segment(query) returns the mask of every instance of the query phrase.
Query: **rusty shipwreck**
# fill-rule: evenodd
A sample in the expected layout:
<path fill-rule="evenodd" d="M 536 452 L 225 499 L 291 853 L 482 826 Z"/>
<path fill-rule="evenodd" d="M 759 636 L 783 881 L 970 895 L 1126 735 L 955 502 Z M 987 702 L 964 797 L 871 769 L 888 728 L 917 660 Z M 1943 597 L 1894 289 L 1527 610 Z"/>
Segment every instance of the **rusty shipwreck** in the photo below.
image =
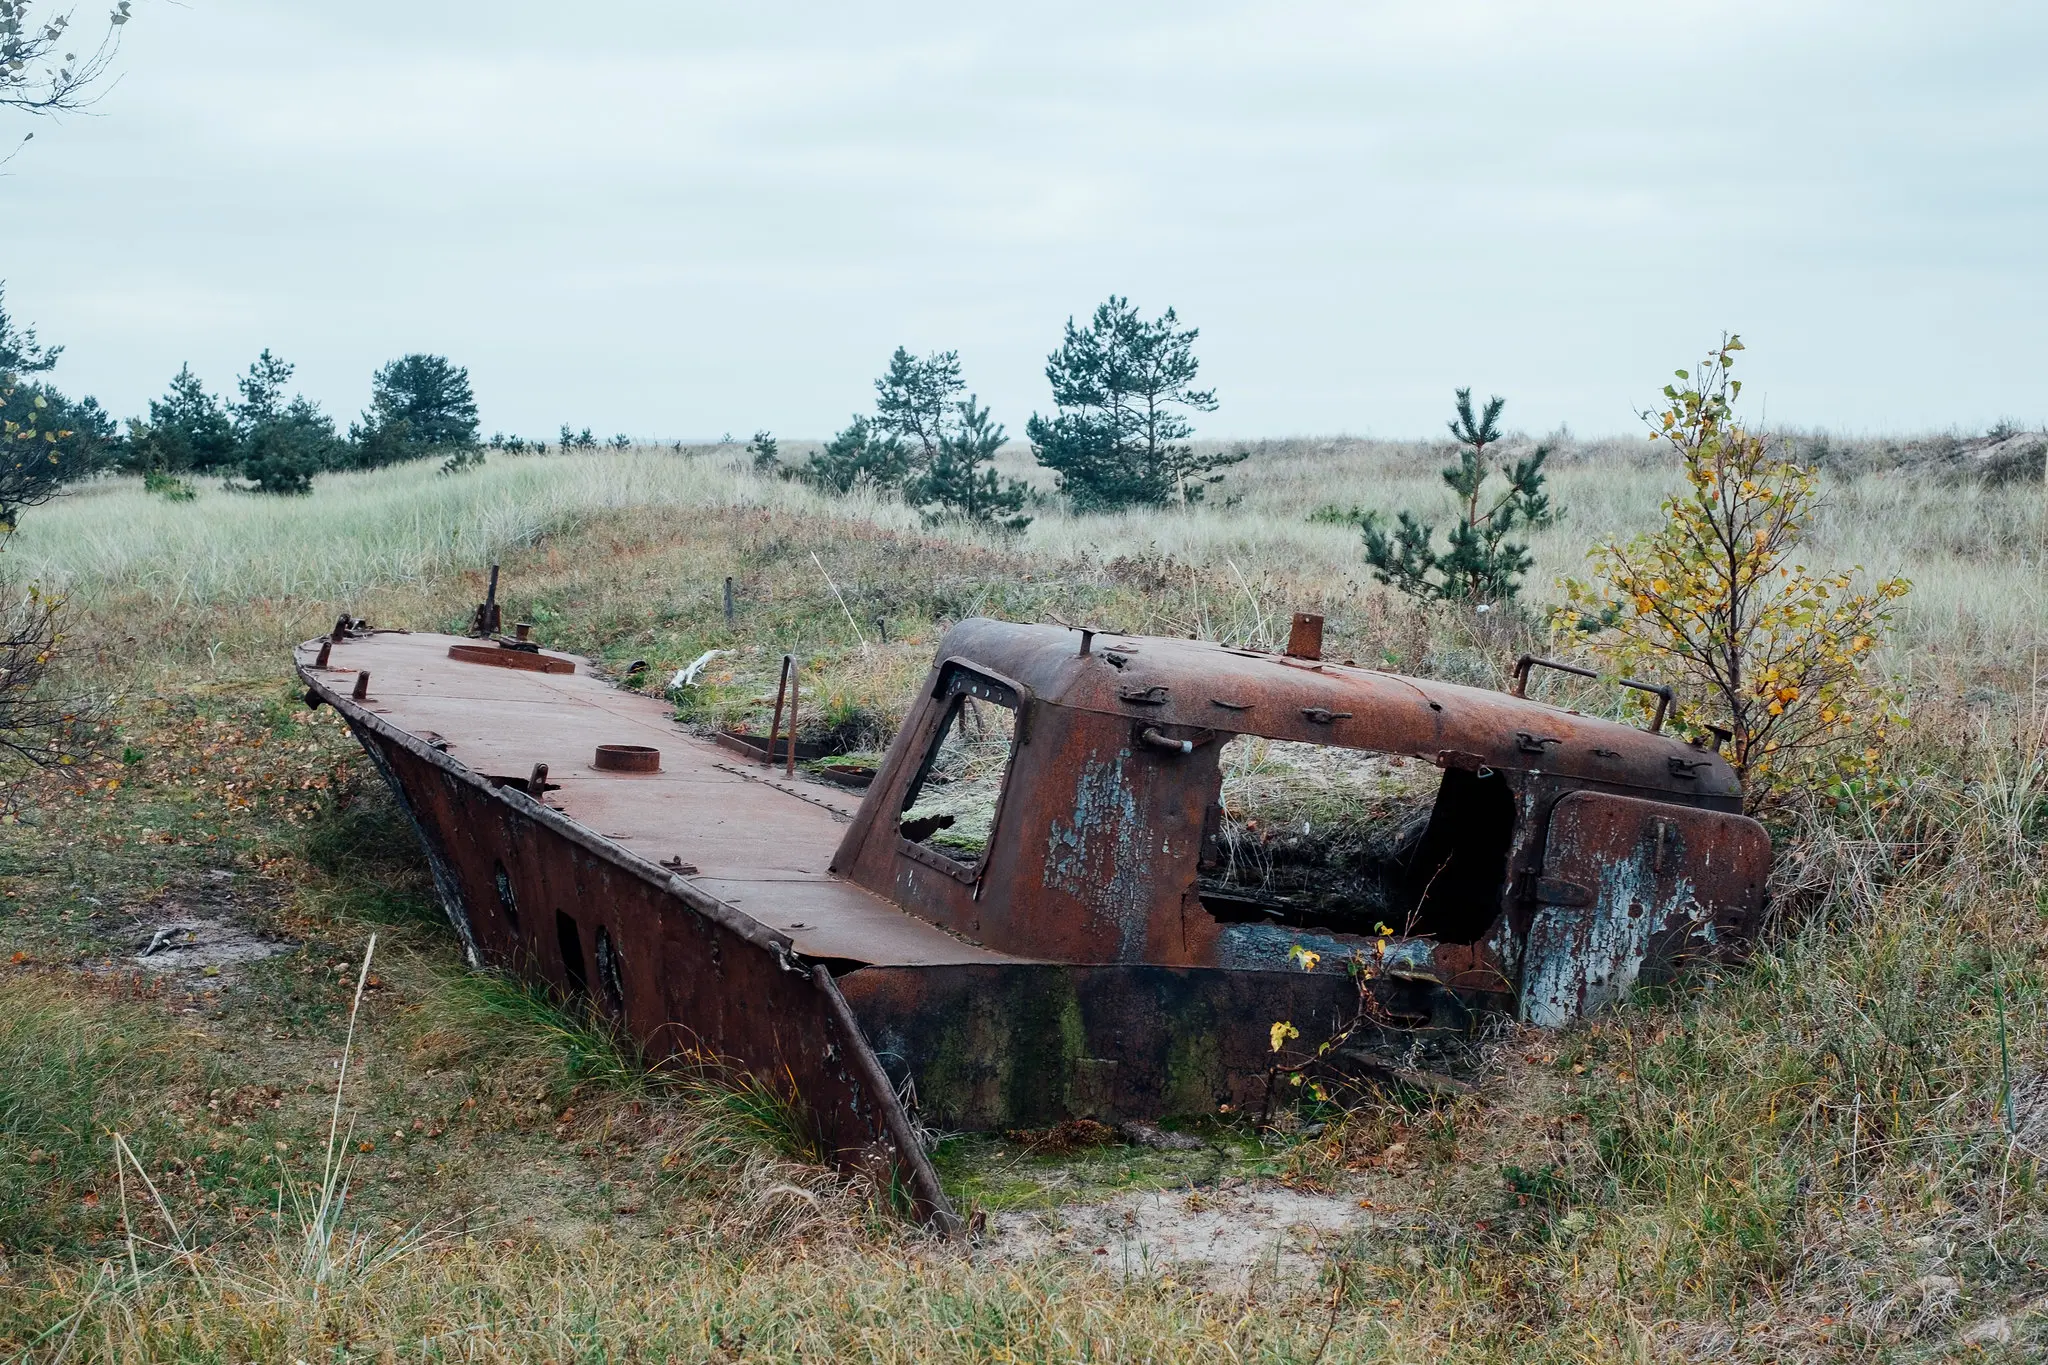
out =
<path fill-rule="evenodd" d="M 656 1058 L 693 1050 L 727 1059 L 790 1090 L 841 1163 L 892 1168 L 921 1213 L 952 1222 L 915 1126 L 979 1129 L 1200 1113 L 1260 1101 L 1275 1061 L 1270 1024 L 1292 1020 L 1304 1055 L 1357 1013 L 1353 961 L 1369 960 L 1384 1017 L 1421 1027 L 1457 1026 L 1481 1008 L 1555 1025 L 1625 996 L 1635 982 L 1742 939 L 1760 910 L 1771 847 L 1713 749 L 1528 699 L 1321 660 L 1319 619 L 1300 617 L 1288 652 L 970 619 L 947 632 L 922 690 L 863 795 L 812 776 L 776 752 L 743 752 L 688 733 L 661 699 L 615 688 L 579 659 L 496 634 L 480 610 L 484 639 L 376 630 L 348 620 L 296 652 L 309 703 L 335 707 L 412 817 L 448 916 L 471 963 L 516 970 L 608 1012 Z M 1275 831 L 1237 818 L 1223 792 L 1232 749 L 1392 764 Z M 1424 774 L 1430 786 L 1385 836 L 1346 812 L 1349 796 Z M 1356 833 L 1351 854 L 1324 864 L 1281 856 L 1323 821 Z"/>

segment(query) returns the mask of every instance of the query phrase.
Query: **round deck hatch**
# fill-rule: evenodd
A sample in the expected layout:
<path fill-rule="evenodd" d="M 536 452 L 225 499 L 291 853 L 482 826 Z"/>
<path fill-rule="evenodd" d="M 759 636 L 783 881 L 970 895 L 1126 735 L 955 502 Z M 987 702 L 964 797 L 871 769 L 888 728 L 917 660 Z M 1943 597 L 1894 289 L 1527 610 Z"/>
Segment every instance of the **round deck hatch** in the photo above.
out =
<path fill-rule="evenodd" d="M 638 745 L 609 744 L 597 746 L 594 765 L 598 770 L 631 773 L 654 773 L 660 770 L 660 751 L 652 747 Z"/>

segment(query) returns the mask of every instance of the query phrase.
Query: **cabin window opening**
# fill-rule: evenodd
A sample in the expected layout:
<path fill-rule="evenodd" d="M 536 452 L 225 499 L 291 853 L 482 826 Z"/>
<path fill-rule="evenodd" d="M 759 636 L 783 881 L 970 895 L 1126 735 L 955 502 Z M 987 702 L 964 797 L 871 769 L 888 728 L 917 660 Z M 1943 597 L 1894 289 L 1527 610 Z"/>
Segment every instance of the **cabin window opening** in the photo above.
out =
<path fill-rule="evenodd" d="M 1409 872 L 1413 909 L 1411 933 L 1454 944 L 1469 944 L 1481 938 L 1498 918 L 1502 906 L 1518 806 L 1505 776 L 1497 771 L 1446 770 L 1429 824 L 1414 854 Z"/>
<path fill-rule="evenodd" d="M 1196 886 L 1203 906 L 1220 922 L 1312 926 L 1351 934 L 1404 933 L 1417 908 L 1409 868 L 1429 822 L 1437 784 L 1436 771 L 1411 759 L 1370 751 L 1244 735 L 1229 739 L 1219 754 L 1219 792 L 1206 817 Z"/>
<path fill-rule="evenodd" d="M 624 1020 L 625 1005 L 620 957 L 615 941 L 606 927 L 600 927 L 596 933 L 595 956 L 599 992 L 605 1008 L 614 1018 Z"/>
<path fill-rule="evenodd" d="M 502 912 L 508 928 L 516 933 L 519 928 L 519 916 L 515 893 L 509 876 L 502 862 L 494 861 L 493 869 L 495 886 Z"/>
<path fill-rule="evenodd" d="M 558 911 L 556 917 L 557 940 L 567 989 L 572 996 L 582 996 L 588 993 L 589 982 L 578 923 L 565 912 Z"/>
<path fill-rule="evenodd" d="M 1016 744 L 1019 699 L 1011 687 L 956 667 L 942 681 L 943 712 L 917 773 L 907 787 L 897 820 L 900 838 L 965 869 L 977 869 L 986 857 L 996 826 Z"/>

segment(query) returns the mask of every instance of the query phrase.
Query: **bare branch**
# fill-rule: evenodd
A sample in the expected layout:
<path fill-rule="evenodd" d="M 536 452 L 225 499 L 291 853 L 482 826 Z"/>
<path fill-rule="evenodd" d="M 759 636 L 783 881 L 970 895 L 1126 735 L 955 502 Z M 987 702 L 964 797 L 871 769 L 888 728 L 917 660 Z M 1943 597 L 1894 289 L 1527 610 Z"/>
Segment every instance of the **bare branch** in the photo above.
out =
<path fill-rule="evenodd" d="M 132 0 L 119 0 L 108 15 L 106 31 L 92 50 L 81 55 L 69 37 L 73 18 L 72 12 L 49 14 L 33 0 L 0 0 L 0 106 L 39 116 L 86 109 L 105 92 L 101 86 L 119 50 L 120 32 L 131 16 Z"/>

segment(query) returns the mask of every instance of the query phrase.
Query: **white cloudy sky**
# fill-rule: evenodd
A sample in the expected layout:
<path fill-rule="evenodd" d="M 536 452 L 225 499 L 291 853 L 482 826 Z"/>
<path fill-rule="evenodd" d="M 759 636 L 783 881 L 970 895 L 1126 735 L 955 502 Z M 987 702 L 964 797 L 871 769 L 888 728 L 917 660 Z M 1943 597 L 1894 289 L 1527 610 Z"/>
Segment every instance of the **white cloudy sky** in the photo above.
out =
<path fill-rule="evenodd" d="M 11 312 L 69 346 L 58 380 L 125 415 L 142 409 L 183 360 L 221 389 L 266 345 L 297 363 L 304 389 L 344 418 L 362 406 L 373 366 L 408 349 L 442 351 L 471 369 L 486 427 L 541 436 L 563 422 L 646 436 L 825 435 L 859 406 L 892 346 L 959 349 L 968 379 L 1013 431 L 1049 400 L 1041 368 L 1064 320 L 1115 291 L 1201 327 L 1204 370 L 1223 400 L 1208 435 L 1437 431 L 1455 385 L 1506 394 L 1517 427 L 1624 431 L 1667 374 L 1729 327 L 1745 335 L 1752 389 L 1772 422 L 1872 431 L 2048 417 L 2048 7 L 2038 3 L 1570 0 L 1271 3 L 802 4 L 146 1 L 127 33 L 120 82 L 92 115 L 44 125 L 0 177 L 0 267 Z"/>

